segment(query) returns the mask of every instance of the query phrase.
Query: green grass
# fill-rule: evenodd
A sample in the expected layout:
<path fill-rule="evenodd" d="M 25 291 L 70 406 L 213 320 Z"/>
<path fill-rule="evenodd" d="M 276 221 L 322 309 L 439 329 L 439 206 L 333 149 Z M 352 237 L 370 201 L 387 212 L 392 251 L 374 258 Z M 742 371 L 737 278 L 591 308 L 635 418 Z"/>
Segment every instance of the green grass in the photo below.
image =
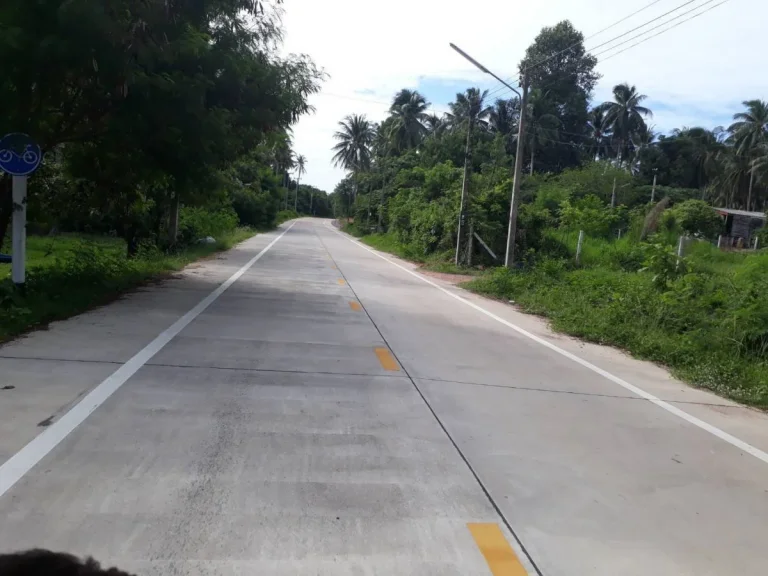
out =
<path fill-rule="evenodd" d="M 422 269 L 434 272 L 462 275 L 484 275 L 485 270 L 478 268 L 471 268 L 464 266 L 456 266 L 453 261 L 454 255 L 452 251 L 427 255 L 420 254 L 409 246 L 399 243 L 394 235 L 389 233 L 379 234 L 370 234 L 366 235 L 352 225 L 345 225 L 342 230 L 359 238 L 364 243 L 380 251 L 389 253 L 406 260 L 420 264 Z"/>
<path fill-rule="evenodd" d="M 732 273 L 711 273 L 691 262 L 692 271 L 660 288 L 653 280 L 654 272 L 630 272 L 607 266 L 577 268 L 567 261 L 545 259 L 531 269 L 515 271 L 500 269 L 462 285 L 469 290 L 496 298 L 513 299 L 525 311 L 550 318 L 553 329 L 593 342 L 620 347 L 635 356 L 669 366 L 675 375 L 695 385 L 740 402 L 768 409 L 768 254 L 743 257 L 742 267 L 729 260 Z"/>
<path fill-rule="evenodd" d="M 20 293 L 10 281 L 10 265 L 0 265 L 0 341 L 4 341 L 36 327 L 43 326 L 51 321 L 65 319 L 95 306 L 105 304 L 127 291 L 181 269 L 191 262 L 229 248 L 254 235 L 256 231 L 246 228 L 240 228 L 219 235 L 216 244 L 195 244 L 173 254 L 165 254 L 155 250 L 143 250 L 137 258 L 127 259 L 125 242 L 120 239 L 77 235 L 64 235 L 54 238 L 28 237 L 27 277 L 24 294 Z"/>

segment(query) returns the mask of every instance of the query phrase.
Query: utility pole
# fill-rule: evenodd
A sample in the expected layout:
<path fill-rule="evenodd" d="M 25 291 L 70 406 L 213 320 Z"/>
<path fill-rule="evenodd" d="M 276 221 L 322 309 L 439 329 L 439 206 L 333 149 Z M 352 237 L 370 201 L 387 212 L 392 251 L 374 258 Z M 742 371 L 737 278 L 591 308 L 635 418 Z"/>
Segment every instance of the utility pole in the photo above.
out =
<path fill-rule="evenodd" d="M 470 119 L 468 119 L 467 140 L 466 139 L 464 166 L 462 189 L 458 222 L 457 241 L 455 255 L 455 265 L 459 267 L 460 259 L 460 252 L 462 229 L 462 225 L 465 215 L 465 207 L 468 201 L 469 183 L 469 168 L 472 124 Z"/>
<path fill-rule="evenodd" d="M 651 203 L 654 203 L 655 199 L 656 186 L 657 182 L 657 173 L 658 169 L 654 167 L 654 175 L 652 189 L 651 199 Z"/>
<path fill-rule="evenodd" d="M 299 188 L 299 185 L 300 175 L 297 179 L 296 189 L 295 193 L 294 210 L 296 213 L 297 211 L 297 204 Z"/>
<path fill-rule="evenodd" d="M 529 78 L 526 70 L 523 77 L 523 91 L 521 99 L 521 106 L 518 127 L 517 147 L 513 179 L 513 188 L 511 197 L 508 229 L 507 246 L 505 258 L 505 266 L 509 268 L 514 268 L 514 256 L 517 227 L 517 222 L 518 206 L 520 198 L 520 191 L 522 171 L 522 165 L 524 150 L 524 142 L 529 82 Z"/>

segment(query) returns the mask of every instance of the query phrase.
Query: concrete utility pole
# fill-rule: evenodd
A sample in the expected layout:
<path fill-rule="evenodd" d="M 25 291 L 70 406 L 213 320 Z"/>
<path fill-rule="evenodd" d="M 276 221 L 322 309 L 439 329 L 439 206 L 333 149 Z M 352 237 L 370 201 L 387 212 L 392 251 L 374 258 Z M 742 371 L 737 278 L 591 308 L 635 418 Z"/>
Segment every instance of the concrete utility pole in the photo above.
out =
<path fill-rule="evenodd" d="M 518 208 L 520 197 L 520 191 L 522 171 L 522 164 L 524 152 L 524 142 L 526 118 L 526 112 L 528 97 L 529 80 L 527 70 L 523 78 L 523 91 L 521 99 L 521 106 L 518 127 L 517 147 L 513 179 L 513 187 L 510 204 L 510 210 L 508 228 L 507 246 L 505 258 L 505 266 L 509 268 L 514 268 L 514 257 L 517 223 Z"/>
<path fill-rule="evenodd" d="M 658 169 L 654 167 L 654 175 L 652 189 L 651 199 L 651 203 L 654 203 L 655 199 L 656 186 L 657 182 L 657 173 Z"/>
<path fill-rule="evenodd" d="M 465 215 L 465 208 L 468 202 L 469 184 L 469 170 L 471 139 L 471 134 L 472 124 L 471 119 L 468 119 L 467 140 L 466 139 L 464 166 L 462 189 L 460 204 L 460 208 L 458 220 L 457 239 L 455 255 L 455 265 L 459 267 L 460 259 L 460 252 L 462 232 L 462 226 Z"/>
<path fill-rule="evenodd" d="M 528 74 L 524 71 L 523 86 L 523 94 L 517 90 L 452 43 L 449 46 L 483 72 L 491 76 L 518 95 L 521 99 L 521 111 L 518 126 L 518 138 L 510 212 L 510 217 L 508 229 L 507 247 L 505 259 L 505 266 L 512 267 L 514 263 L 514 249 L 516 233 L 517 206 L 519 202 L 522 165 L 522 159 L 524 151 L 524 141 L 528 87 Z M 463 212 L 464 196 L 462 191 L 462 206 L 460 210 L 460 219 Z M 458 241 L 457 242 L 456 261 L 458 264 L 459 250 Z"/>

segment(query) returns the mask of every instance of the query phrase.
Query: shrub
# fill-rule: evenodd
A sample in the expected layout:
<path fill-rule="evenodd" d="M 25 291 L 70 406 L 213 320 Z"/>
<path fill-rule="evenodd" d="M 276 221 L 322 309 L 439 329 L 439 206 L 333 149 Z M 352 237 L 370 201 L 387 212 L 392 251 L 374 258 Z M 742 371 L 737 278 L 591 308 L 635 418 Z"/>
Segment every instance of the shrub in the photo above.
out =
<path fill-rule="evenodd" d="M 180 210 L 179 227 L 179 241 L 184 244 L 190 244 L 202 238 L 214 236 L 234 230 L 238 224 L 238 216 L 232 207 L 213 211 L 200 207 L 184 207 Z"/>
<path fill-rule="evenodd" d="M 677 226 L 684 232 L 690 235 L 697 236 L 709 239 L 715 238 L 722 232 L 723 224 L 721 217 L 705 202 L 700 200 L 688 200 L 676 205 L 669 211 Z"/>

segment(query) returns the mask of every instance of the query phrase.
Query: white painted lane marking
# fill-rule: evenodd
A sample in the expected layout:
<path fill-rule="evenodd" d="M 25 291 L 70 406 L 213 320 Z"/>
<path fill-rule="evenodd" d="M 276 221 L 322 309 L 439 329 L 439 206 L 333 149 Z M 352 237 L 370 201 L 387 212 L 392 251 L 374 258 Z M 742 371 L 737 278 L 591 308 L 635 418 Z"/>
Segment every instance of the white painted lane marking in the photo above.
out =
<path fill-rule="evenodd" d="M 21 450 L 0 466 L 0 498 L 2 496 L 115 392 L 132 376 L 230 287 L 289 231 L 293 227 L 295 221 L 247 263 L 199 303 L 103 381 L 62 417 L 26 445 Z"/>
<path fill-rule="evenodd" d="M 521 334 L 617 384 L 629 391 L 674 415 L 730 444 L 768 464 L 768 453 L 692 415 L 630 383 L 583 359 L 545 340 L 477 305 L 433 282 L 421 275 L 393 261 L 361 243 L 334 229 L 330 229 L 351 242 L 411 275 L 436 288 L 442 292 Z"/>

